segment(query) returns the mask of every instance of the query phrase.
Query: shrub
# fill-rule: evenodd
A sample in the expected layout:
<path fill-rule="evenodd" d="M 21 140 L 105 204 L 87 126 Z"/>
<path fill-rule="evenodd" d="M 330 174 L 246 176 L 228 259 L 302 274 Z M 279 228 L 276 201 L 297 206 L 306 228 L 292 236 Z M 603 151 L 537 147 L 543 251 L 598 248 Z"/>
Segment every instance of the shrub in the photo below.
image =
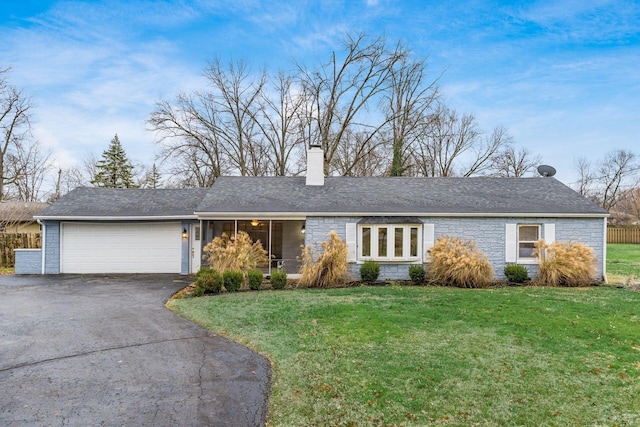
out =
<path fill-rule="evenodd" d="M 204 288 L 196 285 L 192 291 L 191 294 L 191 296 L 195 297 L 199 297 L 204 295 Z"/>
<path fill-rule="evenodd" d="M 197 277 L 195 283 L 195 288 L 192 294 L 195 296 L 200 296 L 206 294 L 218 293 L 221 291 L 223 283 L 223 278 L 221 274 L 216 271 L 210 268 L 204 268 L 197 273 Z"/>
<path fill-rule="evenodd" d="M 428 251 L 431 257 L 429 272 L 430 278 L 436 282 L 445 285 L 473 288 L 485 287 L 489 284 L 493 277 L 493 269 L 490 264 L 487 257 L 482 251 L 478 250 L 475 243 L 470 240 L 465 240 L 458 238 L 445 236 L 438 239 L 433 247 Z"/>
<path fill-rule="evenodd" d="M 595 278 L 596 272 L 595 266 L 596 260 L 593 250 L 587 245 L 570 241 L 568 243 L 562 242 L 554 242 L 553 244 L 547 245 L 544 241 L 540 240 L 536 244 L 535 254 L 539 256 L 540 261 L 537 275 L 534 279 L 534 283 L 539 285 L 556 286 L 566 286 L 570 287 L 587 285 L 592 284 L 597 280 Z"/>
<path fill-rule="evenodd" d="M 423 283 L 426 275 L 426 271 L 422 265 L 410 265 L 409 268 L 409 276 L 413 283 L 417 285 L 419 285 Z"/>
<path fill-rule="evenodd" d="M 283 270 L 276 270 L 272 272 L 270 280 L 273 289 L 282 289 L 286 286 L 287 282 L 287 275 L 285 271 Z"/>
<path fill-rule="evenodd" d="M 248 271 L 257 267 L 268 263 L 268 254 L 259 240 L 253 243 L 249 235 L 245 232 L 240 231 L 235 236 L 230 237 L 224 232 L 221 237 L 217 237 L 202 249 L 207 255 L 207 263 L 214 269 L 223 273 L 229 270 L 241 271 L 244 276 Z"/>
<path fill-rule="evenodd" d="M 510 263 L 504 267 L 504 273 L 507 278 L 510 282 L 517 283 L 522 283 L 529 278 L 528 274 L 528 270 L 523 266 L 518 264 Z"/>
<path fill-rule="evenodd" d="M 216 271 L 212 268 L 207 266 L 202 266 L 198 272 L 196 274 L 196 278 L 198 278 L 204 274 L 207 274 L 213 271 Z"/>
<path fill-rule="evenodd" d="M 253 269 L 248 271 L 247 276 L 247 280 L 249 288 L 253 290 L 260 290 L 261 285 L 263 281 L 264 277 L 261 271 L 256 269 Z"/>
<path fill-rule="evenodd" d="M 347 256 L 347 246 L 339 237 L 335 231 L 330 231 L 330 240 L 322 242 L 322 252 L 315 257 L 310 245 L 303 248 L 302 255 L 302 265 L 300 270 L 301 276 L 297 286 L 307 288 L 315 287 L 322 288 L 336 287 L 344 284 L 348 277 Z"/>
<path fill-rule="evenodd" d="M 361 265 L 360 270 L 360 276 L 363 281 L 368 282 L 374 282 L 378 279 L 380 272 L 380 265 L 377 261 L 368 260 Z"/>
<path fill-rule="evenodd" d="M 228 270 L 223 273 L 224 288 L 229 292 L 235 292 L 239 290 L 242 284 L 243 280 L 243 272 L 236 270 Z"/>

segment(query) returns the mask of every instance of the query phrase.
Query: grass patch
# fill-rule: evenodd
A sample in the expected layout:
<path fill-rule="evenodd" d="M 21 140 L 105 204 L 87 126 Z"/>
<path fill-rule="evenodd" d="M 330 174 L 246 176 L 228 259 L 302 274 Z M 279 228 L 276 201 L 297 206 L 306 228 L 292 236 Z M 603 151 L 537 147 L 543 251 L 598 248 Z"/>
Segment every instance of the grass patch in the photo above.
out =
<path fill-rule="evenodd" d="M 170 301 L 170 308 L 185 317 L 258 350 L 272 359 L 274 369 L 269 417 L 271 426 L 372 426 L 383 425 L 424 426 L 432 425 L 471 426 L 640 425 L 640 315 L 640 292 L 604 287 L 566 289 L 525 287 L 484 290 L 426 287 L 362 287 L 356 288 L 245 293 Z"/>
<path fill-rule="evenodd" d="M 631 277 L 640 278 L 640 244 L 607 244 L 607 273 L 611 283 L 624 283 L 626 277 Z"/>
<path fill-rule="evenodd" d="M 11 275 L 15 273 L 15 271 L 14 267 L 0 267 L 0 275 Z"/>

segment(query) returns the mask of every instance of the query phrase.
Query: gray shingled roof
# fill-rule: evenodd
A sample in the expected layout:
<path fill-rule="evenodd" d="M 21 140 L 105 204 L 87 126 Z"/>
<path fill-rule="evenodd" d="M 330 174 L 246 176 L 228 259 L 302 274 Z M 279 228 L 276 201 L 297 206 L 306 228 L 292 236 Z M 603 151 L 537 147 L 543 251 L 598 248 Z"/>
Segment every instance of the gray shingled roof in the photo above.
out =
<path fill-rule="evenodd" d="M 375 215 L 382 214 L 582 214 L 605 215 L 606 211 L 553 178 L 490 178 L 486 177 L 468 178 L 363 177 L 326 177 L 324 186 L 305 186 L 305 177 L 221 177 L 206 194 L 195 212 L 216 214 L 235 213 L 298 213 L 302 214 L 323 213 L 347 214 L 354 213 Z"/>
<path fill-rule="evenodd" d="M 514 214 L 607 215 L 606 211 L 553 178 L 451 178 L 375 177 L 327 177 L 324 186 L 305 186 L 305 177 L 220 177 L 210 189 L 128 189 L 78 188 L 37 214 L 35 218 L 112 218 L 193 217 L 195 212 L 208 217 L 230 214 L 290 214 L 311 215 L 315 213 L 376 215 L 457 214 Z"/>
<path fill-rule="evenodd" d="M 9 201 L 8 201 L 2 201 L 0 204 L 0 220 L 6 222 L 34 222 L 33 216 L 37 213 L 41 211 L 49 205 L 48 203 L 40 202 Z"/>
<path fill-rule="evenodd" d="M 72 191 L 36 215 L 35 218 L 104 217 L 185 217 L 193 216 L 197 206 L 208 189 L 129 189 L 91 188 L 81 187 Z"/>

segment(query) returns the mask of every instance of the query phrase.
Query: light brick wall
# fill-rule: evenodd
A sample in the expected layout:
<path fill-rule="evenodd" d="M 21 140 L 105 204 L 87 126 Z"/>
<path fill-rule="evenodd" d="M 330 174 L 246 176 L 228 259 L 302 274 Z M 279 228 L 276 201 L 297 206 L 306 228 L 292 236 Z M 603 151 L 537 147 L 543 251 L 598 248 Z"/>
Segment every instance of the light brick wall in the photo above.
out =
<path fill-rule="evenodd" d="M 60 221 L 45 221 L 45 233 L 44 246 L 43 250 L 45 250 L 45 265 L 44 274 L 60 274 Z"/>
<path fill-rule="evenodd" d="M 604 234 L 603 218 L 541 218 L 529 217 L 527 218 L 421 218 L 426 223 L 433 223 L 435 227 L 435 239 L 445 235 L 474 240 L 479 248 L 487 255 L 498 279 L 505 279 L 503 270 L 506 264 L 505 259 L 505 250 L 506 246 L 505 235 L 506 224 L 555 224 L 555 240 L 566 242 L 570 240 L 579 241 L 589 246 L 594 250 L 598 262 L 597 277 L 601 279 L 603 274 L 602 261 L 604 254 Z M 531 277 L 537 273 L 537 265 L 525 265 Z M 544 226 L 541 226 L 541 237 L 544 238 Z"/>
<path fill-rule="evenodd" d="M 494 270 L 496 279 L 505 279 L 504 270 L 506 263 L 506 224 L 555 224 L 555 240 L 566 242 L 570 240 L 579 241 L 589 246 L 594 250 L 597 260 L 597 277 L 601 280 L 603 273 L 604 241 L 604 223 L 602 218 L 537 218 L 533 217 L 523 218 L 459 218 L 421 217 L 422 222 L 426 224 L 434 224 L 435 234 L 435 239 L 444 236 L 458 237 L 475 241 L 478 248 L 486 254 Z M 308 217 L 306 223 L 305 245 L 315 241 L 314 249 L 319 248 L 319 243 L 328 239 L 330 229 L 335 231 L 345 241 L 346 223 L 356 223 L 362 218 L 356 217 Z M 381 263 L 380 279 L 399 280 L 408 279 L 409 263 Z M 360 263 L 351 263 L 350 270 L 353 278 L 359 278 Z M 537 265 L 526 265 L 532 278 L 537 272 Z M 544 238 L 544 227 L 541 227 L 542 238 Z"/>
<path fill-rule="evenodd" d="M 21 275 L 26 274 L 41 274 L 42 270 L 42 249 L 15 249 L 15 274 Z"/>

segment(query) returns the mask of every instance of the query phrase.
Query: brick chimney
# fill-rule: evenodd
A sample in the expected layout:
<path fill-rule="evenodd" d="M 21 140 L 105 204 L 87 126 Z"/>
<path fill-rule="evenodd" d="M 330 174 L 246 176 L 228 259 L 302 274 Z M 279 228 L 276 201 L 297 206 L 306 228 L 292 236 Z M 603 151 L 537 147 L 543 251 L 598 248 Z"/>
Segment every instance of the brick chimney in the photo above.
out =
<path fill-rule="evenodd" d="M 306 185 L 324 186 L 324 154 L 321 146 L 313 145 L 308 147 L 307 154 Z"/>

